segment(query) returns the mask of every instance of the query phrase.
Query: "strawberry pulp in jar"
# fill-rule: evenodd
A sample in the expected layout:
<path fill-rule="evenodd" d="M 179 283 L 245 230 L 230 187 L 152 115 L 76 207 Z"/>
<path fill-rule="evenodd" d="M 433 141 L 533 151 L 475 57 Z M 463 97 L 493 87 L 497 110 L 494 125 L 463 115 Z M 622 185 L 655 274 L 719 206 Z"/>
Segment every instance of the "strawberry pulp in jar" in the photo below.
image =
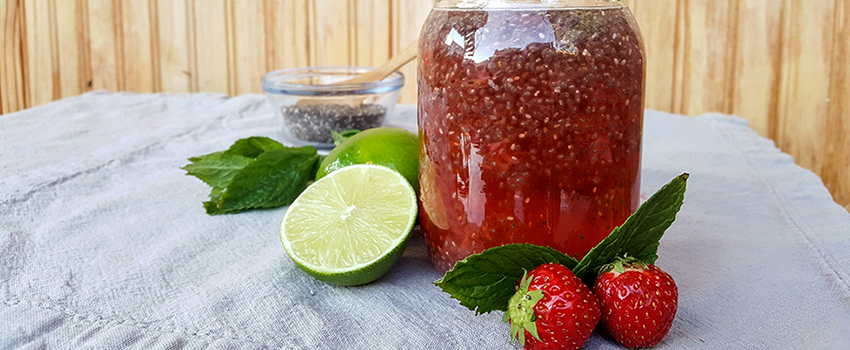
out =
<path fill-rule="evenodd" d="M 503 0 L 482 6 L 482 1 L 471 1 L 473 7 L 464 7 L 465 0 L 438 0 L 421 31 L 418 67 L 418 121 L 420 133 L 420 180 L 421 200 L 420 221 L 430 259 L 443 272 L 458 260 L 492 247 L 510 243 L 527 243 L 549 246 L 580 259 L 638 208 L 639 200 L 644 72 L 643 49 L 639 30 L 629 9 L 615 0 Z"/>

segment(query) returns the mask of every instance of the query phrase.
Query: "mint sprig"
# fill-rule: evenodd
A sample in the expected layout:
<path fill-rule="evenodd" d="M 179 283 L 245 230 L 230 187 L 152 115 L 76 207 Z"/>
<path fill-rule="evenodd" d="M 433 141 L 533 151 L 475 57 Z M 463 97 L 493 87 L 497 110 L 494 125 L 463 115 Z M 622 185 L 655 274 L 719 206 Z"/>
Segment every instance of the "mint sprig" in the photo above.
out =
<path fill-rule="evenodd" d="M 233 155 L 239 155 L 252 158 L 256 158 L 265 152 L 275 150 L 288 148 L 287 147 L 272 139 L 265 137 L 250 137 L 242 139 L 236 141 L 225 153 Z"/>
<path fill-rule="evenodd" d="M 542 247 L 529 244 L 511 244 L 489 249 L 479 254 L 471 255 L 455 264 L 454 268 L 446 273 L 444 277 L 434 283 L 466 307 L 478 314 L 499 310 L 505 311 L 518 283 L 522 277 L 524 270 L 530 271 L 537 267 L 546 263 L 559 263 L 570 269 L 587 284 L 592 286 L 596 276 L 596 271 L 599 267 L 612 261 L 619 256 L 630 255 L 647 264 L 653 264 L 657 258 L 657 249 L 662 235 L 673 222 L 683 203 L 688 174 L 682 174 L 660 189 L 652 196 L 621 226 L 614 229 L 611 234 L 595 247 L 579 262 L 565 254 L 548 247 Z"/>
<path fill-rule="evenodd" d="M 195 176 L 209 185 L 214 188 L 223 188 L 245 167 L 252 162 L 252 158 L 223 152 L 218 152 L 202 156 L 189 158 L 192 163 L 187 165 L 182 168 L 189 175 Z"/>
<path fill-rule="evenodd" d="M 596 246 L 590 250 L 573 270 L 575 274 L 589 285 L 593 285 L 598 268 L 613 261 L 616 257 L 630 255 L 647 264 L 654 264 L 658 257 L 657 252 L 660 240 L 667 228 L 675 221 L 676 215 L 682 206 L 689 174 L 685 173 L 679 176 L 660 189 L 638 208 L 621 226 L 617 227 L 604 239 Z"/>
<path fill-rule="evenodd" d="M 187 174 L 197 177 L 215 189 L 223 190 L 239 172 L 265 151 L 287 148 L 279 142 L 266 137 L 250 137 L 236 141 L 228 150 L 190 158 L 188 159 L 192 163 L 180 168 L 188 172 Z"/>
<path fill-rule="evenodd" d="M 272 208 L 291 204 L 314 178 L 321 158 L 313 147 L 290 148 L 266 137 L 251 137 L 236 141 L 228 150 L 196 157 L 189 158 L 191 163 L 182 168 L 189 175 L 197 177 L 212 187 L 209 201 L 203 203 L 208 215 L 236 213 L 251 209 Z"/>
<path fill-rule="evenodd" d="M 479 314 L 487 313 L 496 310 L 506 310 L 508 303 L 525 271 L 529 271 L 543 264 L 555 262 L 572 269 L 578 263 L 575 259 L 548 247 L 544 247 L 527 244 L 511 244 L 489 249 L 479 254 L 474 254 L 456 263 L 453 269 L 446 273 L 444 277 L 433 283 L 456 299 L 463 305 Z"/>

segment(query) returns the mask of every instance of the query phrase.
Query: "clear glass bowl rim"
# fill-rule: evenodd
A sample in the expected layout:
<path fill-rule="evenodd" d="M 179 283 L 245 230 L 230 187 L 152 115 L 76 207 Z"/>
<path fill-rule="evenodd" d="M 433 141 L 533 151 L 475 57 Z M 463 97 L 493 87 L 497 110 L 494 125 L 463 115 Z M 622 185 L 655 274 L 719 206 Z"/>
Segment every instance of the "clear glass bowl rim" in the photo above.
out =
<path fill-rule="evenodd" d="M 405 77 L 401 72 L 395 71 L 382 81 L 360 84 L 324 85 L 289 83 L 284 81 L 300 78 L 325 75 L 332 72 L 345 73 L 359 72 L 363 73 L 373 70 L 375 67 L 355 66 L 319 66 L 317 67 L 305 67 L 276 70 L 264 74 L 261 81 L 263 90 L 268 93 L 275 94 L 314 96 L 327 96 L 373 94 L 387 93 L 401 89 L 404 83 Z"/>

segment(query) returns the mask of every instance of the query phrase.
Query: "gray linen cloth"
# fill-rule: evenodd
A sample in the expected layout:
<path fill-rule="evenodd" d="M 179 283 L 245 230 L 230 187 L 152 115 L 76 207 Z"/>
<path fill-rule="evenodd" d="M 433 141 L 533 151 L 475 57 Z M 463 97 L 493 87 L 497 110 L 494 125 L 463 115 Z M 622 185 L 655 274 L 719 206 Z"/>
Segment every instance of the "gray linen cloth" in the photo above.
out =
<path fill-rule="evenodd" d="M 393 270 L 374 283 L 358 287 L 336 287 L 313 279 L 295 267 L 280 245 L 278 229 L 286 208 L 212 217 L 205 214 L 201 204 L 210 191 L 205 184 L 179 170 L 188 157 L 223 150 L 239 138 L 257 135 L 279 138 L 279 123 L 263 95 L 226 96 L 213 94 L 157 95 L 91 93 L 0 117 L 0 349 L 518 349 L 508 342 L 508 325 L 500 322 L 501 312 L 476 317 L 430 283 L 441 276 L 429 265 L 419 233 Z M 645 122 L 642 193 L 650 194 L 681 172 L 692 173 L 684 207 L 661 243 L 658 264 L 672 275 L 679 285 L 680 305 L 673 328 L 657 349 L 848 349 L 850 340 L 850 214 L 835 204 L 817 176 L 799 167 L 769 141 L 756 135 L 741 118 L 719 115 L 688 117 L 648 111 Z M 415 107 L 402 105 L 386 123 L 415 130 Z M 620 349 L 612 340 L 594 334 L 585 349 Z"/>

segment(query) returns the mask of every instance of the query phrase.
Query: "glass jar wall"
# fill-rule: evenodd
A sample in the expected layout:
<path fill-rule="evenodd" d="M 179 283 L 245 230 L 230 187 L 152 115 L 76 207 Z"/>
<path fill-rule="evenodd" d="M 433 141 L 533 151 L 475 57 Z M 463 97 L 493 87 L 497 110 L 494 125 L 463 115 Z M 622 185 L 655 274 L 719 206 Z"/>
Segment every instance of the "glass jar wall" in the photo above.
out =
<path fill-rule="evenodd" d="M 620 1 L 584 0 L 533 0 L 471 1 L 437 1 L 421 32 L 418 77 L 418 112 L 420 136 L 420 176 L 421 200 L 420 221 L 431 260 L 440 270 L 448 270 L 456 261 L 485 249 L 509 243 L 529 243 L 553 247 L 579 259 L 627 218 L 639 205 L 641 139 L 643 112 L 644 59 L 641 37 L 631 12 Z"/>

